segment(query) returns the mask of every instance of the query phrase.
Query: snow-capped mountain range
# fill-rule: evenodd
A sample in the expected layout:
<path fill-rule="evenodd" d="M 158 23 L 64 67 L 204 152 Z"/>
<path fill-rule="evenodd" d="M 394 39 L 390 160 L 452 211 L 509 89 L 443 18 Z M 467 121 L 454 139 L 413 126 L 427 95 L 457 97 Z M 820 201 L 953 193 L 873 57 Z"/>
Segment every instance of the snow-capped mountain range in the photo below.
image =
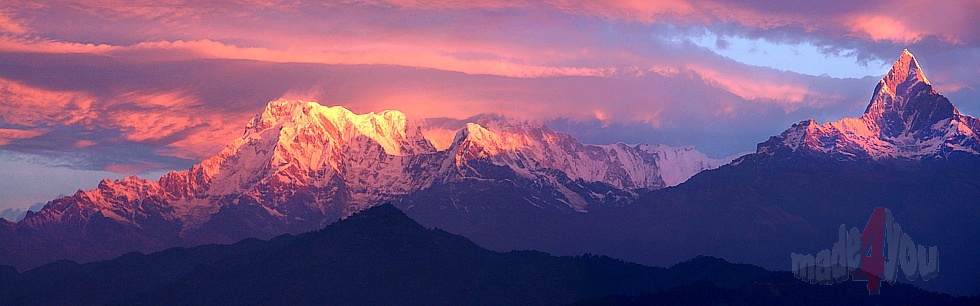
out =
<path fill-rule="evenodd" d="M 326 107 L 314 102 L 290 100 L 272 101 L 245 126 L 244 133 L 215 155 L 184 171 L 171 172 L 154 181 L 131 177 L 116 181 L 103 180 L 97 188 L 52 201 L 38 212 L 31 212 L 12 230 L 36 239 L 94 245 L 98 252 L 152 250 L 170 246 L 214 242 L 233 242 L 246 237 L 267 237 L 316 229 L 353 213 L 384 202 L 397 202 L 433 187 L 507 185 L 528 204 L 543 209 L 570 212 L 584 212 L 601 207 L 627 204 L 646 191 L 679 184 L 702 170 L 716 168 L 731 161 L 711 159 L 691 147 L 674 147 L 639 144 L 586 145 L 566 134 L 557 133 L 540 124 L 485 115 L 458 130 L 449 148 L 438 151 L 422 133 L 425 120 L 409 120 L 398 110 L 357 115 L 340 106 Z M 448 195 L 454 203 L 472 202 L 463 196 Z M 85 254 L 97 258 L 101 254 Z"/>
<path fill-rule="evenodd" d="M 679 148 L 655 145 L 585 145 L 566 134 L 553 132 L 545 126 L 499 117 L 479 123 L 468 123 L 460 130 L 447 150 L 439 151 L 423 136 L 420 124 L 409 120 L 399 111 L 388 111 L 358 115 L 340 106 L 326 107 L 314 102 L 278 100 L 268 104 L 264 112 L 247 124 L 243 137 L 237 139 L 219 153 L 186 171 L 166 174 L 158 182 L 167 197 L 173 202 L 188 202 L 231 195 L 246 195 L 260 201 L 272 215 L 287 214 L 275 205 L 306 191 L 318 204 L 343 198 L 343 216 L 401 195 L 428 188 L 434 183 L 467 178 L 494 179 L 495 175 L 473 165 L 486 163 L 506 168 L 521 177 L 552 184 L 562 191 L 569 209 L 584 211 L 591 201 L 563 187 L 553 177 L 558 171 L 571 180 L 606 184 L 614 188 L 632 193 L 679 184 L 698 172 L 723 165 L 728 161 L 710 159 L 690 146 Z M 124 181 L 104 182 L 119 194 L 134 194 Z M 201 213 L 188 209 L 174 216 L 182 220 L 195 220 Z M 140 189 L 153 189 L 154 182 L 134 179 Z M 212 213 L 217 208 L 214 201 L 206 201 Z"/>
<path fill-rule="evenodd" d="M 960 114 L 948 99 L 935 91 L 912 54 L 905 49 L 901 56 L 877 85 L 870 103 L 861 118 L 846 118 L 821 125 L 811 119 L 796 124 L 781 134 L 759 145 L 757 152 L 771 155 L 780 152 L 830 156 L 837 159 L 848 160 L 869 159 L 878 161 L 885 160 L 915 160 L 944 159 L 957 154 L 980 155 L 980 139 L 976 133 L 980 131 L 980 119 Z"/>

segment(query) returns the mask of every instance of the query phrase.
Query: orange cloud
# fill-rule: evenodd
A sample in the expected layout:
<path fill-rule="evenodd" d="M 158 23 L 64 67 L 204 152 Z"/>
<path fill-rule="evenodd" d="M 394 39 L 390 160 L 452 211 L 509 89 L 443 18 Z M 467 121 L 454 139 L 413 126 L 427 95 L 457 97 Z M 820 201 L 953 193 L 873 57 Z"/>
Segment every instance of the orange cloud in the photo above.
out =
<path fill-rule="evenodd" d="M 746 78 L 743 71 L 741 74 L 732 74 L 705 67 L 695 67 L 691 68 L 700 76 L 710 84 L 714 84 L 721 88 L 746 100 L 768 100 L 778 102 L 790 102 L 789 104 L 781 103 L 788 111 L 797 109 L 796 104 L 802 103 L 810 92 L 804 84 L 794 84 L 787 81 L 777 82 L 756 78 Z"/>
<path fill-rule="evenodd" d="M 201 124 L 201 120 L 197 118 L 192 118 L 177 114 L 170 114 L 151 112 L 141 110 L 130 112 L 115 111 L 110 114 L 112 120 L 110 124 L 122 129 L 126 139 L 132 141 L 139 142 L 160 140 L 171 135 Z"/>
<path fill-rule="evenodd" d="M 0 51 L 11 52 L 25 52 L 48 53 L 78 53 L 83 54 L 104 53 L 121 49 L 120 47 L 103 44 L 92 44 L 61 42 L 47 39 L 37 38 L 28 38 L 6 35 L 0 35 Z"/>
<path fill-rule="evenodd" d="M 700 15 L 699 10 L 694 4 L 686 1 L 608 1 L 604 0 L 592 1 L 553 0 L 548 2 L 567 13 L 590 15 L 605 18 L 635 20 L 645 22 L 655 22 L 662 21 L 664 17 L 689 17 Z M 703 19 L 703 16 L 698 16 L 699 19 Z"/>
<path fill-rule="evenodd" d="M 202 159 L 211 155 L 232 139 L 247 119 L 241 118 L 234 113 L 212 112 L 202 112 L 196 108 L 202 103 L 196 98 L 179 92 L 149 93 L 134 92 L 121 95 L 116 103 L 125 103 L 134 106 L 106 111 L 104 125 L 108 128 L 115 128 L 121 130 L 126 140 L 137 142 L 155 142 L 170 138 L 158 151 L 161 155 L 193 159 Z"/>
<path fill-rule="evenodd" d="M 98 144 L 98 143 L 93 141 L 87 140 L 77 140 L 72 147 L 77 149 L 89 147 L 93 146 Z"/>
<path fill-rule="evenodd" d="M 66 91 L 51 91 L 33 87 L 14 81 L 0 78 L 0 119 L 7 123 L 25 126 L 33 126 L 54 123 L 67 125 L 91 123 L 97 115 L 92 109 L 95 98 L 85 93 Z"/>
<path fill-rule="evenodd" d="M 548 2 L 569 14 L 596 16 L 608 19 L 619 19 L 650 23 L 666 22 L 687 25 L 709 25 L 716 22 L 732 23 L 751 28 L 770 29 L 786 26 L 797 26 L 808 32 L 828 31 L 832 32 L 843 31 L 849 36 L 870 38 L 874 41 L 889 41 L 907 44 L 915 43 L 927 36 L 933 36 L 952 43 L 960 43 L 966 40 L 976 40 L 975 27 L 980 16 L 975 13 L 980 10 L 980 1 L 890 1 L 860 6 L 854 4 L 849 11 L 831 7 L 840 4 L 826 3 L 823 11 L 814 11 L 799 5 L 779 4 L 775 8 L 767 2 L 737 1 L 693 1 L 689 0 L 667 1 L 632 1 L 602 0 L 590 1 L 554 0 Z"/>
<path fill-rule="evenodd" d="M 142 163 L 126 164 L 113 164 L 105 166 L 104 170 L 116 173 L 127 175 L 134 175 L 146 172 L 146 171 L 155 170 L 168 167 L 165 165 L 157 163 L 141 162 Z"/>
<path fill-rule="evenodd" d="M 41 135 L 45 133 L 46 131 L 42 129 L 23 130 L 15 129 L 4 129 L 0 128 L 0 146 L 3 146 L 9 144 L 14 141 L 20 139 L 27 139 L 36 137 Z"/>
<path fill-rule="evenodd" d="M 853 18 L 849 25 L 855 32 L 866 35 L 871 39 L 875 41 L 889 41 L 906 44 L 912 44 L 919 41 L 925 37 L 926 33 L 914 30 L 901 21 L 892 18 L 887 16 L 875 15 L 864 15 Z"/>
<path fill-rule="evenodd" d="M 853 6 L 849 11 L 831 7 L 842 3 L 825 3 L 825 9 L 815 10 L 806 6 L 789 4 L 772 4 L 764 1 L 680 0 L 671 1 L 605 0 L 582 1 L 572 0 L 547 0 L 543 3 L 567 14 L 599 17 L 604 19 L 633 21 L 645 23 L 670 23 L 684 25 L 710 25 L 716 23 L 736 24 L 745 27 L 765 30 L 789 26 L 799 27 L 808 32 L 829 31 L 848 31 L 851 36 L 869 34 L 874 38 L 890 39 L 894 41 L 907 42 L 919 35 L 924 36 L 935 36 L 951 42 L 958 42 L 976 35 L 971 29 L 970 21 L 979 17 L 974 13 L 980 10 L 980 1 L 889 1 L 875 5 Z M 390 0 L 384 2 L 404 7 L 420 9 L 473 9 L 528 8 L 533 6 L 523 1 L 446 1 Z M 886 25 L 898 26 L 902 33 L 894 33 L 873 21 L 882 21 Z"/>
<path fill-rule="evenodd" d="M 947 94 L 956 92 L 962 89 L 967 88 L 973 89 L 973 87 L 967 85 L 961 82 L 957 81 L 953 81 L 951 82 L 945 82 L 939 85 L 934 85 L 937 91 L 943 94 Z"/>
<path fill-rule="evenodd" d="M 241 131 L 244 124 L 251 116 L 238 116 L 228 115 L 219 122 L 210 121 L 212 125 L 204 129 L 197 130 L 193 133 L 190 133 L 185 137 L 160 148 L 155 152 L 163 156 L 170 156 L 192 160 L 202 160 L 217 153 L 227 144 L 236 138 L 241 136 Z M 225 124 L 218 125 L 220 122 Z"/>
<path fill-rule="evenodd" d="M 529 65 L 503 60 L 464 60 L 448 55 L 439 50 L 430 50 L 408 46 L 381 44 L 370 46 L 362 46 L 349 49 L 315 50 L 280 50 L 252 47 L 241 47 L 208 40 L 184 41 L 143 43 L 133 46 L 134 49 L 174 49 L 192 51 L 206 58 L 238 59 L 285 63 L 305 63 L 359 65 L 389 65 L 428 68 L 472 74 L 484 74 L 526 78 L 556 76 L 598 76 L 610 74 L 609 69 L 578 67 L 558 67 L 535 65 Z"/>
<path fill-rule="evenodd" d="M 530 5 L 528 1 L 516 0 L 500 0 L 496 1 L 476 0 L 359 0 L 361 1 L 354 0 L 349 2 L 377 5 L 392 5 L 402 7 L 436 10 L 441 9 L 492 9 L 515 8 L 526 7 Z"/>
<path fill-rule="evenodd" d="M 279 63 L 306 63 L 352 65 L 389 65 L 435 69 L 473 74 L 482 74 L 524 78 L 531 78 L 555 76 L 603 76 L 615 73 L 616 69 L 606 68 L 530 65 L 511 61 L 496 59 L 464 60 L 447 54 L 443 51 L 393 45 L 362 46 L 348 49 L 312 50 L 283 50 L 255 47 L 240 47 L 210 40 L 145 42 L 129 46 L 123 46 L 70 43 L 39 39 L 24 39 L 0 35 L 0 51 L 15 52 L 108 54 L 122 52 L 162 50 L 185 51 L 192 55 L 184 55 L 202 58 L 252 60 Z"/>
<path fill-rule="evenodd" d="M 429 140 L 432 145 L 438 150 L 443 151 L 451 146 L 457 131 L 443 128 L 429 128 L 422 131 L 425 138 Z"/>
<path fill-rule="evenodd" d="M 28 32 L 27 26 L 13 19 L 6 11 L 0 10 L 0 33 L 4 33 L 20 35 Z"/>
<path fill-rule="evenodd" d="M 123 140 L 134 142 L 162 142 L 154 145 L 159 146 L 161 155 L 192 159 L 201 159 L 210 155 L 235 136 L 233 131 L 238 131 L 247 118 L 234 113 L 206 112 L 196 108 L 200 103 L 197 99 L 179 92 L 152 93 L 133 92 L 102 100 L 82 92 L 46 90 L 29 86 L 10 80 L 0 79 L 0 122 L 27 127 L 29 129 L 0 129 L 0 146 L 7 145 L 15 140 L 37 137 L 50 131 L 43 127 L 76 126 L 90 130 L 105 129 L 121 131 Z M 89 140 L 78 140 L 64 145 L 77 149 L 92 147 L 100 143 Z"/>
<path fill-rule="evenodd" d="M 113 19 L 138 18 L 146 20 L 171 21 L 179 18 L 192 16 L 201 13 L 194 10 L 203 6 L 207 6 L 207 2 L 201 2 L 198 4 L 191 1 L 177 0 L 156 0 L 152 1 L 142 0 L 62 0 L 51 2 L 68 6 L 73 9 L 95 15 Z"/>

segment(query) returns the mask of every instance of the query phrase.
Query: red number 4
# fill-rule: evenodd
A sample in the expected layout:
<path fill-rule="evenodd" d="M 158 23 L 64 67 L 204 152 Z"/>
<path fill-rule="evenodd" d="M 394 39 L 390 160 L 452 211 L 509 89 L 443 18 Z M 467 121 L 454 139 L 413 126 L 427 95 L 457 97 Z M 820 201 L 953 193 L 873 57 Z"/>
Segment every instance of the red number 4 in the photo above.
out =
<path fill-rule="evenodd" d="M 861 255 L 860 268 L 854 275 L 866 277 L 869 293 L 875 295 L 879 293 L 880 287 L 880 277 L 884 271 L 884 238 L 885 216 L 885 208 L 877 207 L 874 211 L 865 228 L 861 237 Z"/>

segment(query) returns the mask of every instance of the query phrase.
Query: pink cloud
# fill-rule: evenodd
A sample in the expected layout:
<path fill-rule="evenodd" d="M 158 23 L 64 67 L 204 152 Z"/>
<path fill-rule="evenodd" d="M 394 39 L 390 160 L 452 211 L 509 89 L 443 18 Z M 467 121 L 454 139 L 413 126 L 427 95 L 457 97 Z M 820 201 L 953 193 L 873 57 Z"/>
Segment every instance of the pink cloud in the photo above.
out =
<path fill-rule="evenodd" d="M 705 18 L 693 2 L 685 1 L 581 1 L 555 0 L 550 3 L 566 13 L 596 16 L 603 18 L 632 20 L 651 23 L 661 21 L 666 18 L 683 19 L 688 18 L 704 20 Z"/>
<path fill-rule="evenodd" d="M 136 107 L 106 110 L 104 124 L 106 128 L 120 129 L 126 140 L 137 142 L 157 142 L 167 139 L 156 152 L 162 155 L 197 160 L 212 156 L 228 141 L 234 138 L 248 118 L 229 112 L 202 112 L 194 107 L 203 103 L 196 98 L 179 92 L 167 92 L 163 93 L 130 93 L 120 96 L 118 99 Z"/>
<path fill-rule="evenodd" d="M 875 41 L 888 41 L 906 45 L 916 43 L 930 36 L 935 37 L 943 41 L 954 44 L 975 43 L 980 42 L 980 37 L 975 30 L 980 21 L 980 2 L 972 1 L 903 1 L 890 4 L 875 11 L 856 12 L 842 16 L 836 20 L 841 23 L 851 31 L 851 35 L 868 38 Z"/>
<path fill-rule="evenodd" d="M 174 92 L 153 93 L 131 92 L 120 96 L 109 103 L 116 104 L 106 108 L 101 120 L 101 128 L 118 129 L 126 140 L 139 143 L 158 143 L 158 154 L 196 160 L 205 158 L 215 153 L 240 130 L 246 119 L 232 112 L 203 112 L 196 107 L 203 103 L 197 98 L 184 93 Z"/>
<path fill-rule="evenodd" d="M 766 100 L 781 103 L 788 108 L 796 108 L 792 105 L 803 102 L 809 92 L 805 84 L 795 84 L 785 80 L 781 81 L 777 81 L 761 80 L 757 78 L 746 78 L 744 73 L 728 73 L 704 67 L 695 67 L 693 69 L 696 73 L 711 84 L 715 85 L 746 100 Z"/>
<path fill-rule="evenodd" d="M 200 159 L 214 153 L 228 140 L 233 139 L 232 131 L 238 131 L 245 120 L 234 113 L 222 112 L 202 112 L 194 107 L 200 103 L 197 99 L 178 92 L 150 93 L 132 92 L 109 98 L 97 98 L 83 92 L 47 90 L 26 85 L 0 78 L 0 122 L 27 127 L 27 129 L 0 129 L 0 146 L 10 145 L 14 140 L 35 138 L 50 131 L 47 127 L 63 127 L 72 126 L 92 130 L 118 130 L 126 141 L 141 143 L 156 143 L 162 155 L 193 159 Z M 90 140 L 77 140 L 67 146 L 77 149 L 92 147 L 100 143 Z M 119 141 L 109 138 L 105 141 Z"/>
<path fill-rule="evenodd" d="M 52 91 L 29 86 L 15 81 L 0 78 L 0 119 L 7 123 L 25 126 L 35 126 L 49 124 L 90 124 L 97 115 L 92 109 L 95 98 L 83 92 L 63 91 Z"/>
<path fill-rule="evenodd" d="M 343 49 L 315 50 L 280 50 L 257 47 L 240 47 L 209 40 L 185 41 L 165 41 L 145 42 L 128 46 L 122 46 L 70 43 L 38 39 L 24 39 L 0 35 L 0 51 L 13 52 L 74 53 L 106 54 L 161 50 L 189 52 L 182 56 L 192 58 L 230 59 L 251 60 L 279 63 L 307 63 L 349 65 L 390 65 L 436 69 L 471 74 L 483 74 L 525 78 L 556 76 L 599 76 L 613 74 L 616 68 L 603 68 L 533 65 L 523 64 L 519 62 L 495 59 L 468 60 L 448 55 L 444 51 L 420 49 L 408 46 L 384 45 Z"/>
<path fill-rule="evenodd" d="M 967 41 L 977 41 L 976 32 L 970 29 L 980 21 L 980 3 L 973 1 L 958 1 L 954 0 L 925 2 L 908 0 L 890 1 L 871 1 L 863 3 L 854 3 L 850 1 L 834 1 L 821 3 L 817 6 L 794 3 L 772 3 L 768 1 L 630 1 L 608 0 L 585 1 L 565 0 L 552 0 L 545 3 L 567 14 L 590 16 L 614 20 L 624 20 L 648 23 L 677 23 L 685 25 L 710 25 L 717 22 L 732 23 L 755 29 L 770 29 L 787 26 L 799 27 L 810 33 L 824 32 L 828 35 L 843 34 L 854 37 L 866 37 L 876 41 L 884 40 L 908 44 L 916 42 L 927 36 L 933 36 L 952 43 L 961 43 Z M 391 0 L 387 1 L 371 1 L 418 9 L 461 9 L 520 8 L 529 6 L 526 2 L 520 1 L 501 3 L 493 1 L 437 1 Z"/>
<path fill-rule="evenodd" d="M 120 47 L 103 44 L 89 44 L 81 43 L 61 42 L 48 39 L 34 38 L 27 38 L 15 36 L 4 35 L 0 35 L 0 51 L 9 52 L 27 52 L 50 53 L 105 53 L 120 50 Z"/>
<path fill-rule="evenodd" d="M 381 44 L 355 46 L 351 48 L 337 48 L 314 50 L 282 50 L 254 47 L 241 47 L 208 40 L 195 41 L 155 42 L 137 44 L 129 49 L 161 49 L 184 50 L 194 52 L 205 58 L 239 59 L 283 63 L 305 63 L 355 65 L 388 65 L 427 68 L 471 74 L 483 74 L 524 78 L 556 76 L 599 76 L 611 74 L 616 69 L 599 67 L 554 66 L 530 64 L 502 59 L 463 59 L 449 54 L 445 50 L 420 48 L 409 45 Z"/>
<path fill-rule="evenodd" d="M 733 27 L 749 33 L 775 29 L 774 39 L 786 39 L 780 28 L 801 29 L 799 39 L 810 37 L 826 45 L 832 40 L 845 38 L 876 42 L 914 43 L 930 36 L 953 42 L 977 40 L 975 31 L 968 31 L 978 18 L 969 14 L 975 7 L 957 2 L 943 1 L 926 5 L 912 1 L 890 1 L 887 6 L 875 2 L 847 5 L 833 1 L 821 6 L 753 1 L 579 1 L 555 0 L 542 3 L 522 1 L 425 1 L 419 0 L 355 1 L 327 4 L 304 4 L 291 1 L 241 1 L 231 4 L 178 0 L 170 0 L 164 5 L 148 1 L 59 1 L 64 5 L 108 23 L 124 21 L 135 26 L 109 29 L 114 35 L 127 37 L 128 43 L 78 43 L 40 38 L 0 38 L 0 50 L 20 52 L 83 53 L 122 53 L 168 51 L 164 56 L 254 60 L 281 63 L 307 63 L 353 65 L 395 65 L 468 73 L 530 78 L 556 76 L 607 76 L 631 70 L 644 70 L 654 67 L 684 68 L 684 63 L 671 64 L 670 60 L 692 61 L 695 57 L 662 58 L 651 50 L 636 49 L 620 44 L 606 45 L 601 29 L 575 22 L 608 23 L 626 28 L 633 23 L 652 25 L 672 24 L 704 30 L 730 31 Z M 262 15 L 265 10 L 279 10 L 295 17 L 294 22 L 287 24 Z M 629 39 L 643 39 L 640 31 L 634 33 L 615 33 Z M 503 8 L 518 14 L 494 14 Z M 57 28 L 57 21 L 45 28 Z M 583 19 L 576 16 L 596 17 Z"/>
<path fill-rule="evenodd" d="M 496 1 L 476 0 L 379 0 L 355 0 L 350 3 L 357 3 L 375 5 L 390 5 L 409 8 L 442 10 L 445 9 L 490 9 L 519 8 L 531 6 L 529 1 L 517 0 L 500 0 Z"/>
<path fill-rule="evenodd" d="M 428 139 L 437 150 L 445 150 L 451 146 L 457 132 L 456 130 L 452 130 L 443 128 L 431 128 L 423 130 L 423 134 L 426 139 Z"/>
<path fill-rule="evenodd" d="M 28 139 L 36 137 L 45 133 L 47 131 L 43 129 L 32 129 L 28 130 L 14 129 L 6 129 L 0 128 L 0 146 L 7 145 L 16 140 L 23 139 Z"/>
<path fill-rule="evenodd" d="M 74 148 L 78 149 L 85 148 L 97 145 L 98 143 L 94 141 L 86 140 L 78 140 L 71 146 Z"/>
<path fill-rule="evenodd" d="M 133 175 L 143 173 L 147 171 L 155 170 L 168 167 L 167 165 L 156 163 L 141 162 L 143 163 L 125 164 L 115 164 L 107 165 L 104 170 L 111 172 L 127 175 Z"/>
<path fill-rule="evenodd" d="M 906 44 L 911 44 L 919 41 L 925 37 L 926 33 L 910 29 L 905 23 L 887 16 L 873 15 L 861 15 L 853 18 L 849 25 L 854 32 L 865 35 L 875 41 L 891 41 Z"/>
<path fill-rule="evenodd" d="M 127 140 L 138 142 L 156 141 L 195 126 L 202 124 L 201 120 L 197 118 L 192 118 L 176 114 L 171 114 L 141 111 L 125 112 L 127 111 L 115 111 L 110 114 L 111 121 L 107 122 L 110 127 L 117 127 L 121 129 Z"/>
<path fill-rule="evenodd" d="M 193 133 L 189 133 L 186 137 L 175 141 L 157 149 L 155 153 L 165 156 L 169 156 L 192 160 L 202 160 L 215 154 L 228 143 L 237 137 L 241 136 L 242 123 L 248 120 L 247 116 L 225 116 L 220 125 L 209 126 L 209 128 L 197 130 Z"/>
<path fill-rule="evenodd" d="M 20 22 L 10 17 L 8 13 L 1 9 L 0 10 L 0 33 L 6 33 L 11 34 L 20 35 L 24 34 L 28 32 L 27 26 Z"/>

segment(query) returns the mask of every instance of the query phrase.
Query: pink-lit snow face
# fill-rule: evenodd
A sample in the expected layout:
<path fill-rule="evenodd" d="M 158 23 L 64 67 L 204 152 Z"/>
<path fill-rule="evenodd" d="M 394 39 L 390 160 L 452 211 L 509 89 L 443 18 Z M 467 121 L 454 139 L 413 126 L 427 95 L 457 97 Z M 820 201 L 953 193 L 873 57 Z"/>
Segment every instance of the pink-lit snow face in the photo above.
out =
<path fill-rule="evenodd" d="M 890 62 L 903 47 L 918 53 L 936 88 L 955 102 L 979 100 L 980 77 L 970 64 L 979 54 L 977 4 L 966 1 L 884 1 L 796 3 L 777 1 L 543 1 L 358 1 L 325 4 L 288 1 L 238 1 L 226 4 L 207 1 L 31 1 L 11 0 L 0 3 L 0 150 L 44 156 L 75 168 L 131 172 L 186 167 L 220 150 L 222 145 L 241 135 L 243 125 L 269 101 L 280 98 L 303 99 L 347 107 L 356 113 L 399 110 L 411 118 L 466 118 L 484 112 L 548 122 L 588 143 L 636 142 L 693 145 L 715 158 L 749 150 L 790 123 L 812 117 L 820 121 L 860 114 L 870 97 L 870 90 L 887 68 L 861 65 Z M 767 48 L 781 48 L 787 54 L 802 46 L 821 50 L 790 58 L 825 70 L 795 71 L 792 66 L 767 65 Z M 864 79 L 835 78 L 841 70 L 870 71 Z M 711 48 L 692 42 L 698 37 L 717 37 Z M 977 114 L 980 106 L 967 104 L 960 107 L 962 113 Z M 751 47 L 752 42 L 769 42 L 763 49 Z M 822 65 L 829 58 L 846 64 Z M 739 57 L 721 51 L 738 49 Z"/>

